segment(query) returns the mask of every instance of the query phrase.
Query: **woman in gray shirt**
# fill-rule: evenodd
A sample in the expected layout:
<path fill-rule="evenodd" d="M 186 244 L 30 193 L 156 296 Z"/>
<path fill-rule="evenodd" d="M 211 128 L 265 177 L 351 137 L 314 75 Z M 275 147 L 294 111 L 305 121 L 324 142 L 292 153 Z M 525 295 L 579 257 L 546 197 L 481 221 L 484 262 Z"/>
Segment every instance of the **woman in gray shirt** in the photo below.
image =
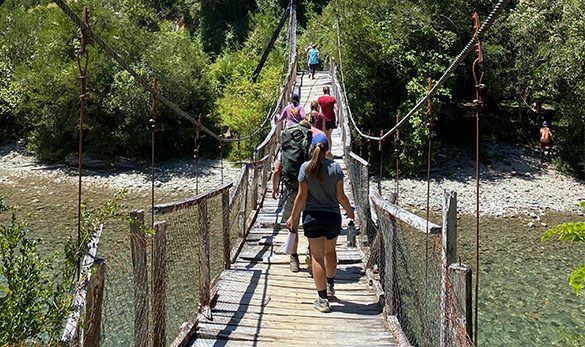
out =
<path fill-rule="evenodd" d="M 339 205 L 343 207 L 349 218 L 354 219 L 354 212 L 346 195 L 343 188 L 343 173 L 339 164 L 324 157 L 329 147 L 327 137 L 321 133 L 312 138 L 311 149 L 311 160 L 302 164 L 299 175 L 299 187 L 291 215 L 286 224 L 292 232 L 296 232 L 300 213 L 304 206 L 303 220 L 304 235 L 308 238 L 312 259 L 313 276 L 319 297 L 312 305 L 321 312 L 330 312 L 328 299 L 334 296 L 333 288 L 336 271 L 337 260 L 336 251 L 336 241 L 341 229 L 341 217 Z"/>

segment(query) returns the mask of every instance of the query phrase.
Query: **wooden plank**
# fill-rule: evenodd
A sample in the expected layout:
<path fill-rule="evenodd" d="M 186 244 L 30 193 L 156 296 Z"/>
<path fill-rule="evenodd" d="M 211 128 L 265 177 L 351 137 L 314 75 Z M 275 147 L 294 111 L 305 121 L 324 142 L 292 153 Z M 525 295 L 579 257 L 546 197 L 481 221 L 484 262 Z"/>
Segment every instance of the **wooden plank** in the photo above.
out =
<path fill-rule="evenodd" d="M 84 257 L 81 267 L 80 274 L 80 280 L 75 291 L 75 296 L 72 302 L 73 310 L 68 316 L 61 339 L 64 342 L 73 342 L 78 338 L 79 321 L 82 313 L 85 309 L 87 290 L 87 284 L 91 276 L 90 269 L 93 266 L 99 243 L 104 226 L 101 223 L 90 239 L 87 246 L 88 250 Z"/>
<path fill-rule="evenodd" d="M 296 339 L 294 335 L 289 335 L 287 329 L 260 329 L 256 327 L 222 327 L 202 326 L 197 332 L 197 337 L 208 338 L 212 337 L 217 338 L 228 338 L 231 340 L 241 340 L 274 341 L 279 341 L 283 343 L 292 339 Z M 353 345 L 368 345 L 387 342 L 389 344 L 395 343 L 391 334 L 385 331 L 373 332 L 369 332 L 369 334 L 357 334 L 353 331 L 345 332 L 339 329 L 333 334 L 328 334 L 327 340 L 346 343 Z M 312 331 L 302 330 L 302 339 L 306 341 L 321 341 L 323 336 L 324 331 Z M 355 328 L 359 329 L 362 327 L 356 324 Z"/>
<path fill-rule="evenodd" d="M 181 201 L 155 205 L 152 211 L 156 214 L 160 214 L 167 213 L 175 211 L 197 205 L 204 201 L 221 194 L 226 190 L 228 190 L 232 187 L 233 183 L 229 183 L 208 192 L 200 194 L 194 197 Z"/>
<path fill-rule="evenodd" d="M 256 347 L 260 345 L 257 340 L 253 340 L 245 341 L 241 340 L 233 341 L 222 339 L 215 339 L 199 338 L 199 339 L 192 341 L 190 347 L 207 347 L 216 346 L 233 347 L 231 346 L 240 347 Z M 310 346 L 315 344 L 315 342 L 298 337 L 293 339 L 287 340 L 285 345 L 282 341 L 276 342 L 262 341 L 262 347 L 282 347 L 283 345 L 288 346 Z M 355 347 L 355 345 L 340 343 L 336 341 L 331 342 L 326 339 L 320 339 L 319 345 L 343 347 Z M 376 346 L 399 346 L 394 344 L 387 344 L 370 344 L 369 346 L 375 347 Z"/>
<path fill-rule="evenodd" d="M 96 259 L 93 263 L 94 270 L 88 284 L 86 306 L 86 312 L 83 345 L 85 347 L 99 347 L 101 338 L 101 328 L 102 308 L 104 287 L 105 275 L 105 261 L 102 259 Z"/>
<path fill-rule="evenodd" d="M 425 219 L 386 201 L 374 190 L 370 190 L 370 198 L 373 203 L 381 208 L 381 209 L 386 211 L 397 219 L 403 222 L 424 233 L 433 234 L 437 234 L 441 233 L 441 226 L 430 222 L 429 221 L 427 230 L 427 222 Z"/>
<path fill-rule="evenodd" d="M 231 252 L 230 231 L 229 208 L 229 202 L 230 198 L 229 195 L 229 191 L 224 191 L 222 194 L 222 215 L 223 245 L 224 254 L 223 252 L 224 265 L 224 269 L 229 269 L 231 265 Z"/>
<path fill-rule="evenodd" d="M 472 301 L 472 271 L 470 267 L 464 264 L 455 263 L 449 266 L 449 279 L 452 289 L 452 294 L 451 303 L 456 309 L 452 310 L 457 316 L 448 318 L 452 323 L 450 328 L 454 330 L 450 335 L 460 337 L 457 341 L 451 341 L 453 346 L 464 346 L 466 341 L 463 337 L 457 335 L 457 331 L 461 331 L 461 326 L 458 326 L 458 323 L 464 326 L 469 338 L 473 338 Z"/>
<path fill-rule="evenodd" d="M 444 198 L 442 214 L 443 225 L 441 257 L 441 304 L 440 302 L 441 313 L 440 347 L 452 346 L 446 337 L 449 335 L 449 320 L 447 316 L 448 302 L 448 286 L 449 278 L 448 269 L 449 265 L 456 262 L 457 256 L 457 193 L 444 191 Z"/>
<path fill-rule="evenodd" d="M 130 239 L 132 258 L 132 262 L 134 286 L 134 347 L 146 347 L 148 344 L 149 325 L 148 314 L 149 310 L 148 301 L 148 286 L 147 263 L 146 240 L 142 227 L 144 226 L 144 211 L 140 210 L 134 210 L 130 212 Z"/>
<path fill-rule="evenodd" d="M 208 216 L 207 201 L 202 201 L 199 207 L 199 275 L 199 291 L 200 307 L 209 306 L 210 300 L 211 274 L 210 249 L 210 244 L 208 224 Z"/>
<path fill-rule="evenodd" d="M 353 326 L 358 325 L 368 326 L 368 330 L 375 331 L 385 331 L 385 327 L 382 320 L 375 316 L 368 320 L 360 320 L 357 325 L 354 321 L 348 321 L 341 319 L 323 319 L 323 317 L 297 317 L 269 314 L 263 314 L 265 318 L 259 319 L 261 317 L 257 314 L 238 315 L 221 313 L 214 316 L 213 321 L 203 319 L 200 323 L 201 326 L 212 324 L 234 325 L 236 324 L 244 326 L 261 326 L 265 327 L 280 326 L 290 324 L 290 328 L 299 326 L 301 328 L 297 330 L 319 330 L 323 331 L 330 327 L 341 327 L 345 325 Z M 355 331 L 355 329 L 350 330 Z"/>
<path fill-rule="evenodd" d="M 152 342 L 152 346 L 161 346 L 166 344 L 166 286 L 167 282 L 166 257 L 166 223 L 164 222 L 155 222 L 154 227 L 155 233 L 153 237 L 152 266 L 153 285 L 152 292 L 152 319 L 153 323 Z"/>
<path fill-rule="evenodd" d="M 287 308 L 283 308 L 257 305 L 247 305 L 243 306 L 238 303 L 224 302 L 217 302 L 214 308 L 214 312 L 239 312 L 247 314 L 251 313 L 274 314 L 278 314 L 293 317 L 324 317 L 323 313 L 319 312 L 312 308 L 312 303 L 317 297 L 316 292 L 312 300 L 310 298 L 305 304 L 298 306 L 296 310 L 291 310 Z M 325 316 L 329 319 L 336 318 L 346 319 L 367 320 L 374 316 L 382 317 L 377 303 L 363 304 L 350 304 L 340 306 L 338 310 L 333 310 Z"/>

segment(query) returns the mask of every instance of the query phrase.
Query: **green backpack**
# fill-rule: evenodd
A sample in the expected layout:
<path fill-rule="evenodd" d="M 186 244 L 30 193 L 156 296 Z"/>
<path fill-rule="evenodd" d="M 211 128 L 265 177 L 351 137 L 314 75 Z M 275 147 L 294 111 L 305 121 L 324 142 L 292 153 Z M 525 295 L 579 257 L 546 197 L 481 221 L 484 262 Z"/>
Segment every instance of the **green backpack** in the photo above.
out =
<path fill-rule="evenodd" d="M 287 188 L 296 190 L 298 185 L 298 177 L 301 165 L 306 161 L 309 160 L 309 149 L 312 139 L 312 134 L 309 128 L 299 124 L 297 124 L 283 130 L 281 137 L 281 158 L 282 166 L 281 179 Z"/>

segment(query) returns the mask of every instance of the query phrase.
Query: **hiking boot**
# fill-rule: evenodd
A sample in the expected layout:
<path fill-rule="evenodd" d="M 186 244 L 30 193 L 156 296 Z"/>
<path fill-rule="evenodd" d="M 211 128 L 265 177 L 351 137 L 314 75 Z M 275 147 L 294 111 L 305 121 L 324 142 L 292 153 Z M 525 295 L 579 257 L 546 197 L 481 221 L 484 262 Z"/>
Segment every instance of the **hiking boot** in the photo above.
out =
<path fill-rule="evenodd" d="M 331 311 L 329 304 L 329 302 L 327 299 L 319 298 L 318 299 L 314 301 L 313 306 L 315 309 L 321 312 L 326 313 Z"/>
<path fill-rule="evenodd" d="M 298 255 L 291 255 L 290 258 L 290 268 L 292 272 L 299 272 L 299 270 L 300 268 Z"/>
<path fill-rule="evenodd" d="M 328 284 L 326 289 L 327 291 L 327 298 L 332 301 L 336 299 L 335 295 L 335 291 L 334 287 L 333 287 Z"/>

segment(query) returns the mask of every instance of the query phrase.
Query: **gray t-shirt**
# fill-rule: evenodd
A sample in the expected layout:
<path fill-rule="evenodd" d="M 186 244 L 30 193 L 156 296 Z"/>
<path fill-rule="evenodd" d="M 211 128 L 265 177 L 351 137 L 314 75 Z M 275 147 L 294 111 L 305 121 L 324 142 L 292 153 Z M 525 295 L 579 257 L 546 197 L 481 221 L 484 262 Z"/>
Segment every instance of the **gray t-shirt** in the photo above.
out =
<path fill-rule="evenodd" d="M 336 185 L 338 181 L 343 180 L 344 176 L 340 165 L 333 161 L 324 157 L 321 168 L 322 183 L 315 176 L 310 179 L 307 177 L 306 168 L 310 162 L 303 163 L 300 169 L 298 180 L 300 182 L 307 182 L 308 186 L 308 195 L 306 203 L 305 210 L 310 211 L 318 211 L 339 213 L 339 203 L 336 194 Z"/>

